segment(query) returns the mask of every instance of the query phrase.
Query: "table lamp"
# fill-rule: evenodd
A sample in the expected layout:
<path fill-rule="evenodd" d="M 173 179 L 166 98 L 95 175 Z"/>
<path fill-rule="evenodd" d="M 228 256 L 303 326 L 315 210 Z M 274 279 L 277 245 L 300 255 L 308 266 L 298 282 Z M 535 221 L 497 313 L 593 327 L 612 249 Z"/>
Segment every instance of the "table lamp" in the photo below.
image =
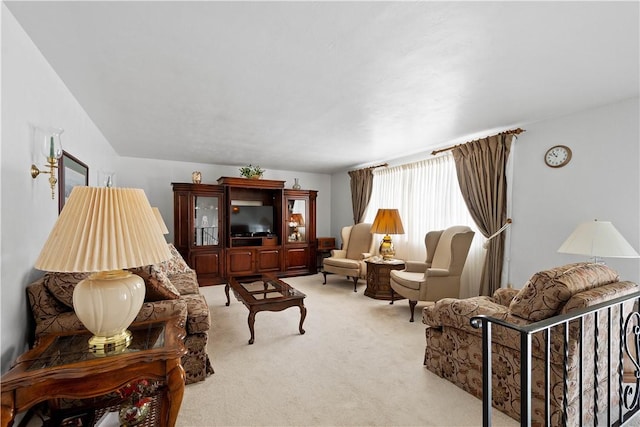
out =
<path fill-rule="evenodd" d="M 395 250 L 391 239 L 390 234 L 404 234 L 404 230 L 398 209 L 379 209 L 377 213 L 371 228 L 371 233 L 380 234 L 385 234 L 379 248 L 379 252 L 382 256 L 384 260 L 391 260 L 395 255 Z"/>
<path fill-rule="evenodd" d="M 79 319 L 93 335 L 89 340 L 89 346 L 95 353 L 109 353 L 123 350 L 131 342 L 131 334 L 127 329 L 139 312 L 145 297 L 145 285 L 143 279 L 124 269 L 154 264 L 170 259 L 171 255 L 157 220 L 143 190 L 125 188 L 77 186 L 73 189 L 34 266 L 42 271 L 63 272 L 92 272 L 90 276 L 76 285 L 73 292 L 73 308 Z"/>
<path fill-rule="evenodd" d="M 581 223 L 565 241 L 558 250 L 559 253 L 563 253 L 583 255 L 591 257 L 593 262 L 598 263 L 603 263 L 602 258 L 638 258 L 640 256 L 618 231 L 611 222 L 594 220 L 592 221 Z"/>

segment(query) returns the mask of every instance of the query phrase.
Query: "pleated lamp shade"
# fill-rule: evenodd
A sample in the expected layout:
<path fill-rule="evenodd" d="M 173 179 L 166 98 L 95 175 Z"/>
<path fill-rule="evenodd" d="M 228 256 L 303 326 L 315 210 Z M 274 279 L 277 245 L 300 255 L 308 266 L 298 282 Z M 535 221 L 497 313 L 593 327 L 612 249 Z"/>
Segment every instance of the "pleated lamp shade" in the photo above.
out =
<path fill-rule="evenodd" d="M 371 228 L 371 233 L 380 234 L 405 234 L 404 229 L 398 209 L 379 209 L 377 213 Z"/>
<path fill-rule="evenodd" d="M 166 225 L 158 208 L 156 207 L 152 207 L 153 212 L 160 227 L 163 234 L 167 234 L 170 232 L 169 231 Z"/>
<path fill-rule="evenodd" d="M 54 272 L 92 272 L 90 276 L 75 285 L 73 293 L 73 305 L 75 313 L 86 328 L 94 334 L 88 341 L 90 350 L 103 354 L 122 351 L 131 343 L 132 335 L 127 329 L 139 312 L 145 298 L 145 284 L 142 278 L 125 269 L 160 263 L 172 258 L 159 223 L 143 191 L 139 189 L 77 186 L 73 189 L 35 264 L 37 269 Z"/>
<path fill-rule="evenodd" d="M 34 266 L 40 270 L 59 272 L 95 272 L 130 268 L 160 263 L 172 257 L 157 220 L 143 190 L 139 189 L 77 186 L 73 189 Z"/>

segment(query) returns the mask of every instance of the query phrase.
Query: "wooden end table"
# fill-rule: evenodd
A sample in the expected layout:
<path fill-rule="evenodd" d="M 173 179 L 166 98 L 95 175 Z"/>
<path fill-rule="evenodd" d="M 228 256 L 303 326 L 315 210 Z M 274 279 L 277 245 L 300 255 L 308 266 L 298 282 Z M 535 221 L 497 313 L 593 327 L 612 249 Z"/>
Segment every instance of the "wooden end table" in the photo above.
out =
<path fill-rule="evenodd" d="M 391 270 L 400 270 L 405 268 L 404 262 L 400 260 L 384 261 L 376 261 L 370 259 L 365 260 L 367 267 L 367 286 L 364 293 L 367 296 L 375 299 L 395 301 L 394 300 L 404 299 L 404 298 L 392 292 L 390 285 L 390 274 Z"/>
<path fill-rule="evenodd" d="M 165 390 L 160 401 L 160 425 L 175 426 L 185 387 L 185 375 L 180 358 L 187 352 L 183 342 L 185 332 L 178 317 L 159 321 L 149 321 L 132 324 L 129 328 L 133 336 L 131 344 L 125 349 L 115 354 L 100 355 L 89 351 L 88 343 L 91 333 L 87 331 L 51 334 L 40 337 L 35 347 L 19 357 L 12 368 L 1 377 L 1 426 L 12 426 L 15 415 L 41 402 L 58 398 L 84 399 L 101 396 L 115 392 L 132 381 L 146 379 L 162 381 Z"/>
<path fill-rule="evenodd" d="M 261 280 L 256 281 L 250 280 L 242 281 L 243 279 L 232 277 L 229 278 L 225 287 L 225 292 L 227 300 L 226 306 L 230 306 L 229 289 L 231 287 L 237 297 L 249 310 L 248 322 L 251 336 L 247 344 L 253 344 L 255 336 L 254 330 L 255 316 L 259 311 L 281 311 L 290 307 L 299 307 L 301 316 L 299 324 L 299 333 L 304 335 L 303 323 L 305 319 L 307 311 L 304 305 L 304 299 L 306 295 L 271 274 L 263 275 Z"/>

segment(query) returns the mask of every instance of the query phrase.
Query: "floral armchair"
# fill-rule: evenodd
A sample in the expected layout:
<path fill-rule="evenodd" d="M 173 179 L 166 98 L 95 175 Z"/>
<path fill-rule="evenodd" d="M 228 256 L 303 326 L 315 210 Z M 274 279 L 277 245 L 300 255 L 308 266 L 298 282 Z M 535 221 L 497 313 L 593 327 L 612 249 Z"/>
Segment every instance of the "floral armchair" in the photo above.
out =
<path fill-rule="evenodd" d="M 426 368 L 479 398 L 482 398 L 482 330 L 471 327 L 470 318 L 479 315 L 486 315 L 521 326 L 600 303 L 638 291 L 638 286 L 632 282 L 620 281 L 616 272 L 602 264 L 578 263 L 554 268 L 534 274 L 521 290 L 499 289 L 490 297 L 477 297 L 465 299 L 443 299 L 423 309 L 423 321 L 426 325 L 426 346 L 424 362 Z M 493 406 L 517 420 L 520 415 L 520 337 L 516 331 L 495 325 L 492 329 L 492 388 Z M 570 322 L 567 358 L 568 387 L 567 387 L 568 417 L 566 425 L 592 424 L 594 395 L 596 382 L 593 357 L 583 357 L 583 401 L 587 408 L 583 413 L 583 420 L 579 420 L 580 342 L 584 349 L 593 349 L 595 338 L 595 316 L 591 314 L 586 317 L 582 332 L 577 321 Z M 550 408 L 552 425 L 562 425 L 562 407 L 564 387 L 564 331 L 554 328 L 551 335 L 550 389 Z M 544 334 L 533 334 L 532 339 L 532 425 L 544 425 Z M 619 363 L 614 359 L 608 372 L 606 362 L 607 346 L 603 344 L 599 350 L 597 388 L 599 409 L 607 406 L 607 380 L 610 375 L 612 384 L 617 384 Z M 606 316 L 602 315 L 598 321 L 598 342 L 606 342 L 608 329 Z M 619 336 L 620 326 L 616 321 L 610 330 L 613 337 Z M 625 312 L 633 310 L 633 302 L 624 304 Z M 619 307 L 615 307 L 612 314 L 615 320 L 619 315 Z"/>

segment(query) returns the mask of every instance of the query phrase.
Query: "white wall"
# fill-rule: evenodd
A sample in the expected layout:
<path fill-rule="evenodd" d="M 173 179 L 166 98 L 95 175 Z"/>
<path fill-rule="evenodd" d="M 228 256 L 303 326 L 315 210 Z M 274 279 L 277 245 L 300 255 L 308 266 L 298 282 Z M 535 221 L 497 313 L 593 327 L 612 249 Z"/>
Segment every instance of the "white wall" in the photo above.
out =
<path fill-rule="evenodd" d="M 571 262 L 585 261 L 586 257 L 556 253 L 559 247 L 580 222 L 596 219 L 610 221 L 636 250 L 640 252 L 640 165 L 639 98 L 626 101 L 541 122 L 526 125 L 526 132 L 518 137 L 514 160 L 513 204 L 509 279 L 515 288 L 521 288 L 529 277 L 536 271 Z M 567 166 L 557 169 L 546 167 L 542 158 L 547 149 L 556 144 L 568 145 L 572 150 L 572 160 Z M 622 279 L 640 283 L 640 259 L 605 259 L 606 263 L 620 273 Z"/>
<path fill-rule="evenodd" d="M 330 236 L 334 237 L 339 248 L 341 243 L 340 232 L 343 226 L 353 225 L 353 213 L 351 196 L 350 179 L 348 171 L 344 171 L 332 175 L 331 184 L 331 203 L 332 207 L 331 216 L 331 232 Z"/>
<path fill-rule="evenodd" d="M 640 169 L 639 98 L 634 98 L 623 102 L 544 121 L 521 125 L 526 131 L 514 141 L 513 168 L 511 249 L 505 256 L 505 279 L 515 288 L 521 288 L 533 273 L 548 268 L 572 262 L 586 261 L 584 257 L 556 253 L 558 248 L 580 222 L 595 219 L 611 221 L 636 250 L 640 252 Z M 338 238 L 340 227 L 353 223 L 350 194 L 350 182 L 346 171 L 332 175 L 332 234 Z M 571 164 L 555 170 L 544 165 L 543 156 L 547 149 L 557 143 L 571 146 L 573 154 Z M 640 283 L 640 259 L 606 259 L 607 264 L 619 272 L 622 279 Z M 429 153 L 409 157 L 406 162 L 429 158 Z"/>
<path fill-rule="evenodd" d="M 0 239 L 1 243 L 0 302 L 1 360 L 3 373 L 9 365 L 25 348 L 30 319 L 24 286 L 43 273 L 33 269 L 35 261 L 58 215 L 57 190 L 55 200 L 51 199 L 50 189 L 46 175 L 42 175 L 35 180 L 30 177 L 29 170 L 31 164 L 44 165 L 44 159 L 33 145 L 30 126 L 37 125 L 64 128 L 61 140 L 64 149 L 90 166 L 90 184 L 96 185 L 97 170 L 111 168 L 116 157 L 114 151 L 22 29 L 3 3 L 1 15 L 2 58 L 1 169 L 1 208 Z"/>
<path fill-rule="evenodd" d="M 170 232 L 167 237 L 167 241 L 173 242 L 173 192 L 171 183 L 186 183 L 191 182 L 191 173 L 196 170 L 202 172 L 202 184 L 216 184 L 218 179 L 223 176 L 239 177 L 239 167 L 146 159 L 122 157 L 117 161 L 115 185 L 122 187 L 128 187 L 143 188 L 152 206 L 158 207 Z M 267 170 L 264 175 L 264 179 L 283 180 L 286 188 L 291 188 L 294 183 L 294 178 L 299 178 L 299 183 L 303 189 L 318 190 L 316 211 L 317 219 L 317 236 L 329 236 L 331 221 L 331 176 L 326 174 L 272 170 Z"/>

